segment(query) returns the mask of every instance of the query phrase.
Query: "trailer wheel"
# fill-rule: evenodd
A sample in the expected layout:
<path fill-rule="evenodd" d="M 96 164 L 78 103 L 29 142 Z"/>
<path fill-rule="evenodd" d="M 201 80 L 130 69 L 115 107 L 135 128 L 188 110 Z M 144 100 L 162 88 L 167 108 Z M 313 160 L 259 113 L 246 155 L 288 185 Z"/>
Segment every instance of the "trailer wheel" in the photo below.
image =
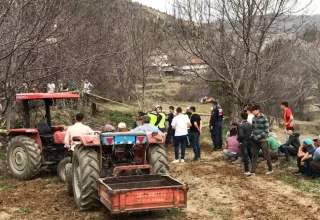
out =
<path fill-rule="evenodd" d="M 60 180 L 64 182 L 66 181 L 66 165 L 70 163 L 71 163 L 71 157 L 67 157 L 65 158 L 59 162 L 57 169 L 57 174 Z"/>
<path fill-rule="evenodd" d="M 169 174 L 169 169 L 168 158 L 166 154 L 165 148 L 161 145 L 155 144 L 153 144 L 149 146 L 147 154 L 147 158 L 150 165 L 152 165 L 152 173 L 157 175 L 160 174 L 165 175 Z"/>
<path fill-rule="evenodd" d="M 69 163 L 67 164 L 66 164 L 65 168 L 65 172 L 66 182 L 65 180 L 66 187 L 66 191 L 68 196 L 73 197 L 74 195 L 73 191 L 72 178 L 72 165 L 73 164 Z"/>
<path fill-rule="evenodd" d="M 72 181 L 74 196 L 75 201 L 80 210 L 86 210 L 99 205 L 98 190 L 98 184 L 97 180 L 99 179 L 99 167 L 98 152 L 94 148 L 90 148 L 82 146 L 77 146 L 74 151 L 72 162 Z"/>
<path fill-rule="evenodd" d="M 33 178 L 40 171 L 41 163 L 41 153 L 39 148 L 35 141 L 31 138 L 26 136 L 17 136 L 12 138 L 8 145 L 7 150 L 7 163 L 9 168 L 14 177 L 21 179 L 26 180 Z"/>

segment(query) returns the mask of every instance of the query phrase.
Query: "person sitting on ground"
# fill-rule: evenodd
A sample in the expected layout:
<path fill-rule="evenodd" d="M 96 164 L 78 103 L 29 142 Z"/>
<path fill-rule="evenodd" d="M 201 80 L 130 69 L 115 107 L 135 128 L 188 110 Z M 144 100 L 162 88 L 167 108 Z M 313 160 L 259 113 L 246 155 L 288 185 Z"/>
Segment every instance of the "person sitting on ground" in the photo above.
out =
<path fill-rule="evenodd" d="M 74 151 L 74 149 L 78 143 L 78 142 L 73 141 L 73 137 L 75 137 L 85 135 L 93 135 L 94 133 L 94 132 L 89 126 L 83 125 L 84 115 L 83 113 L 79 113 L 75 116 L 76 120 L 76 123 L 73 125 L 69 127 L 68 127 L 64 141 L 65 145 L 65 149 L 66 148 L 69 150 Z"/>
<path fill-rule="evenodd" d="M 120 122 L 118 125 L 118 132 L 127 132 L 128 130 L 126 124 L 124 122 Z"/>
<path fill-rule="evenodd" d="M 232 136 L 232 134 L 237 134 L 238 132 L 238 126 L 240 126 L 236 123 L 234 121 L 231 125 L 231 127 L 230 131 L 227 132 L 227 138 Z"/>
<path fill-rule="evenodd" d="M 312 171 L 310 165 L 311 160 L 312 162 L 313 155 L 315 151 L 315 149 L 312 144 L 312 141 L 309 139 L 305 139 L 304 141 L 303 139 L 303 143 L 302 147 L 300 147 L 302 152 L 301 155 L 300 160 L 300 164 L 298 164 L 299 170 L 303 171 L 305 177 L 309 177 L 312 176 Z M 300 153 L 300 148 L 299 151 Z"/>
<path fill-rule="evenodd" d="M 281 145 L 280 139 L 279 141 L 277 134 L 276 136 L 276 133 L 272 132 L 272 131 L 269 127 L 269 132 L 268 136 L 271 137 L 272 137 Z"/>
<path fill-rule="evenodd" d="M 313 175 L 313 177 L 318 178 L 320 177 L 320 136 L 318 136 L 318 138 L 313 140 L 315 143 L 316 150 L 314 152 L 312 160 L 310 163 L 311 170 Z"/>
<path fill-rule="evenodd" d="M 280 144 L 278 140 L 274 137 L 274 133 L 273 132 L 269 132 L 268 137 L 269 154 L 271 159 L 277 159 L 277 158 L 279 154 L 279 150 Z"/>
<path fill-rule="evenodd" d="M 131 132 L 136 132 L 140 131 L 149 132 L 153 132 L 163 135 L 161 136 L 165 136 L 165 134 L 159 130 L 159 128 L 155 126 L 153 126 L 149 124 L 151 119 L 150 116 L 146 115 L 144 117 L 143 115 L 142 125 L 135 128 L 130 131 Z"/>
<path fill-rule="evenodd" d="M 104 127 L 103 131 L 106 132 L 115 132 L 115 127 L 109 124 L 106 124 Z"/>
<path fill-rule="evenodd" d="M 226 143 L 226 149 L 223 150 L 224 155 L 227 160 L 228 158 L 228 160 L 233 158 L 237 159 L 239 156 L 240 149 L 240 145 L 237 139 L 237 133 L 233 132 L 230 132 L 230 137 L 227 138 Z"/>
<path fill-rule="evenodd" d="M 295 156 L 297 153 L 300 145 L 300 141 L 299 138 L 300 134 L 298 133 L 294 133 L 294 128 L 292 127 L 288 127 L 287 129 L 287 133 L 289 136 L 289 138 L 287 142 L 279 147 L 279 150 L 286 155 L 285 156 L 285 157 L 287 161 L 290 161 L 292 156 Z"/>

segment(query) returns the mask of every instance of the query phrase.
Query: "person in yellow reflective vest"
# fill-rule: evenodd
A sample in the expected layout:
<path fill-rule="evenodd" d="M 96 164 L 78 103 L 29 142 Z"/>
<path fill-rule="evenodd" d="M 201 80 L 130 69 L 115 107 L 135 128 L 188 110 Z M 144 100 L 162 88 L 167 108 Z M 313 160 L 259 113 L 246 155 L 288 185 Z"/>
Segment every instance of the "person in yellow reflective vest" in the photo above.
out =
<path fill-rule="evenodd" d="M 165 131 L 165 127 L 166 117 L 165 113 L 162 112 L 162 108 L 161 106 L 155 110 L 157 111 L 157 112 L 161 117 L 160 121 L 158 125 L 159 130 L 163 132 Z"/>

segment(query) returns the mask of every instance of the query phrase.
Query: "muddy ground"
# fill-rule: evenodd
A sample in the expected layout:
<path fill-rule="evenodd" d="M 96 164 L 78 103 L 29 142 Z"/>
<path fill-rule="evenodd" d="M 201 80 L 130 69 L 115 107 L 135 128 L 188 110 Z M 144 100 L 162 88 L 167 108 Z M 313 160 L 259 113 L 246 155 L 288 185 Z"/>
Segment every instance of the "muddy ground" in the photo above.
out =
<path fill-rule="evenodd" d="M 210 152 L 206 146 L 202 154 L 202 161 L 198 163 L 190 163 L 193 156 L 192 149 L 187 149 L 186 163 L 171 165 L 171 175 L 175 178 L 188 184 L 189 188 L 188 197 L 188 208 L 180 210 L 152 212 L 111 216 L 106 208 L 102 207 L 90 212 L 82 212 L 78 211 L 73 199 L 68 197 L 65 192 L 64 184 L 58 181 L 54 174 L 44 171 L 36 179 L 29 181 L 19 181 L 11 177 L 5 170 L 4 162 L 0 160 L 0 171 L 2 175 L 0 179 L 0 220 L 9 219 L 66 219 L 70 220 L 79 219 L 93 220 L 112 219 L 120 220 L 143 219 L 211 219 L 250 219 L 254 220 L 265 219 L 320 219 L 320 182 L 316 180 L 297 179 L 293 174 L 294 169 L 294 163 L 288 165 L 281 161 L 277 163 L 274 174 L 270 176 L 265 176 L 266 168 L 265 162 L 261 162 L 258 167 L 258 175 L 254 177 L 246 177 L 242 175 L 242 165 L 225 161 L 222 156 L 222 152 Z M 170 163 L 173 157 L 173 150 L 170 146 L 168 153 Z"/>

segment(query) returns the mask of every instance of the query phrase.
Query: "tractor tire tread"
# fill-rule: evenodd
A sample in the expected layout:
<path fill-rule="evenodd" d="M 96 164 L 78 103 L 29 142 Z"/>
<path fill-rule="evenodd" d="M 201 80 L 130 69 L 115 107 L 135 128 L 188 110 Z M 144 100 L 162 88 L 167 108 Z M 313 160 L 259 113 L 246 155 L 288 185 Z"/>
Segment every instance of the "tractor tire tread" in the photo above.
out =
<path fill-rule="evenodd" d="M 161 145 L 155 144 L 151 145 L 150 145 L 148 149 L 147 156 L 149 164 L 152 166 L 152 173 L 157 175 L 160 174 L 165 174 L 165 175 L 169 174 L 169 169 L 168 158 L 166 154 L 165 148 Z"/>
<path fill-rule="evenodd" d="M 21 135 L 19 136 L 13 137 L 8 144 L 6 151 L 7 151 L 6 158 L 7 156 L 7 164 L 9 169 L 16 178 L 20 179 L 27 180 L 31 179 L 39 173 L 41 166 L 41 152 L 39 148 L 37 143 L 34 140 L 27 136 L 23 136 Z M 20 143 L 20 147 L 24 147 L 27 153 L 28 159 L 28 163 L 24 172 L 20 174 L 16 173 L 12 168 L 9 161 L 11 155 L 9 155 L 10 149 L 13 145 L 14 146 Z"/>
<path fill-rule="evenodd" d="M 98 189 L 98 184 L 97 180 L 100 178 L 99 163 L 98 154 L 96 150 L 88 147 L 78 146 L 75 151 L 76 155 L 80 157 L 78 159 L 80 168 L 82 171 L 82 175 L 80 178 L 81 184 L 81 192 L 79 201 L 76 201 L 78 206 L 81 210 L 87 210 L 98 205 L 99 204 Z"/>

